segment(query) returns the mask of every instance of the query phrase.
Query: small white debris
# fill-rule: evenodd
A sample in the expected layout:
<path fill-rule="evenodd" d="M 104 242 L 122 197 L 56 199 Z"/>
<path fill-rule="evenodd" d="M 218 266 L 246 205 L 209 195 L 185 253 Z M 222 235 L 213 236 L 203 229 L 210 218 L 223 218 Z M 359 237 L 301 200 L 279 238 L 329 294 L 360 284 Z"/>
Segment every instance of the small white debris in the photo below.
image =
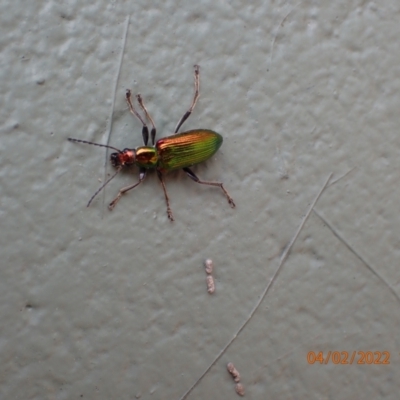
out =
<path fill-rule="evenodd" d="M 214 279 L 212 275 L 207 275 L 206 279 L 207 285 L 207 290 L 209 294 L 213 294 L 215 291 L 215 284 Z"/>
<path fill-rule="evenodd" d="M 241 383 L 237 383 L 235 386 L 235 390 L 238 395 L 243 396 L 244 396 L 245 392 L 244 391 L 244 387 Z"/>
<path fill-rule="evenodd" d="M 206 259 L 205 262 L 205 269 L 206 273 L 210 275 L 211 273 L 212 275 L 213 269 L 213 261 L 210 259 Z"/>
<path fill-rule="evenodd" d="M 240 382 L 240 374 L 235 367 L 233 363 L 228 363 L 227 365 L 227 369 L 232 376 L 235 382 Z"/>

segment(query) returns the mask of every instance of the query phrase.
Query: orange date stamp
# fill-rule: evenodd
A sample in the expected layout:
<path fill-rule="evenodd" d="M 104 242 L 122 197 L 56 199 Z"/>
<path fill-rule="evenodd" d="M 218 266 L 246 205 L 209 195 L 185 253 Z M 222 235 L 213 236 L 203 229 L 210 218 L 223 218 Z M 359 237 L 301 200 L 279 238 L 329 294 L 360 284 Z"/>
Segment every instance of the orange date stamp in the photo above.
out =
<path fill-rule="evenodd" d="M 390 352 L 386 351 L 354 351 L 350 352 L 344 351 L 335 351 L 319 352 L 309 351 L 307 354 L 307 360 L 308 364 L 323 364 L 327 365 L 328 363 L 344 365 L 350 365 L 354 364 L 363 365 L 390 365 Z"/>

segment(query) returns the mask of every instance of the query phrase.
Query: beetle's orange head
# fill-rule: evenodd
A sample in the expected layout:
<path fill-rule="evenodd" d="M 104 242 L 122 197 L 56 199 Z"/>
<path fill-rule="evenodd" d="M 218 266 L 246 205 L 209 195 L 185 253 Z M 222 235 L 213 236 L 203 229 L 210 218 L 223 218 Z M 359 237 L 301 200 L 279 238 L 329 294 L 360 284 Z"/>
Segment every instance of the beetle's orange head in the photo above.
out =
<path fill-rule="evenodd" d="M 117 153 L 113 153 L 110 155 L 110 159 L 112 166 L 118 168 L 118 167 L 122 167 L 126 165 L 132 165 L 135 163 L 136 157 L 136 153 L 134 149 L 129 149 L 125 148 L 122 152 Z"/>

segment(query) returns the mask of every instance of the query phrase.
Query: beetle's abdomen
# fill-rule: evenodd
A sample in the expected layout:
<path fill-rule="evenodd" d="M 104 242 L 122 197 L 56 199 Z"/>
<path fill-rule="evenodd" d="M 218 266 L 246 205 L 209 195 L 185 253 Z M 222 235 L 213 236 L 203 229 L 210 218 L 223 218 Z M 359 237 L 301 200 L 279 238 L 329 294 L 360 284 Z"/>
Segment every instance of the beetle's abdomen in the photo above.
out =
<path fill-rule="evenodd" d="M 186 167 L 203 162 L 216 153 L 223 141 L 222 136 L 214 131 L 202 129 L 196 129 L 160 139 L 155 145 L 158 155 L 158 169 L 164 172 L 171 170 L 178 169 Z"/>

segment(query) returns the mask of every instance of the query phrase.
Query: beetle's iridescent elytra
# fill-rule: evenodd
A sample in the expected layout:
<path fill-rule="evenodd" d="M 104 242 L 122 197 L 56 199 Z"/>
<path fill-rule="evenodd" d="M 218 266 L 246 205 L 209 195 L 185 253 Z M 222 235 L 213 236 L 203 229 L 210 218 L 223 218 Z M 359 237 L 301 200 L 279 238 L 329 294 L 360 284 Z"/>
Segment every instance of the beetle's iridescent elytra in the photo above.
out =
<path fill-rule="evenodd" d="M 109 205 L 109 210 L 113 209 L 123 194 L 133 189 L 145 180 L 148 169 L 155 169 L 163 189 L 166 201 L 168 218 L 173 221 L 173 217 L 168 196 L 163 178 L 163 174 L 172 170 L 183 169 L 190 178 L 197 183 L 207 185 L 220 187 L 232 208 L 236 205 L 221 182 L 213 182 L 200 180 L 189 167 L 207 160 L 215 154 L 223 142 L 222 136 L 214 131 L 203 129 L 196 129 L 180 133 L 177 133 L 182 125 L 188 118 L 192 112 L 199 96 L 199 65 L 194 65 L 195 76 L 195 93 L 191 106 L 179 121 L 173 135 L 160 139 L 155 144 L 156 128 L 154 122 L 147 110 L 140 94 L 136 96 L 138 103 L 144 114 L 144 118 L 137 112 L 132 103 L 130 90 L 126 90 L 126 100 L 131 113 L 137 117 L 142 124 L 142 134 L 144 145 L 135 149 L 128 149 L 120 150 L 114 147 L 78 139 L 68 138 L 69 141 L 94 145 L 109 148 L 117 151 L 110 155 L 111 164 L 116 168 L 116 172 L 96 191 L 87 204 L 89 206 L 98 193 L 126 166 L 135 165 L 139 167 L 139 181 L 132 185 L 122 188 L 114 199 Z M 152 146 L 148 146 L 149 130 L 145 120 L 151 123 L 151 136 Z"/>

